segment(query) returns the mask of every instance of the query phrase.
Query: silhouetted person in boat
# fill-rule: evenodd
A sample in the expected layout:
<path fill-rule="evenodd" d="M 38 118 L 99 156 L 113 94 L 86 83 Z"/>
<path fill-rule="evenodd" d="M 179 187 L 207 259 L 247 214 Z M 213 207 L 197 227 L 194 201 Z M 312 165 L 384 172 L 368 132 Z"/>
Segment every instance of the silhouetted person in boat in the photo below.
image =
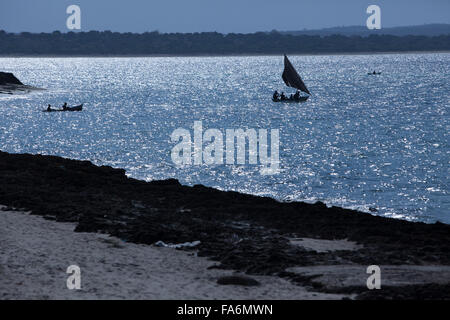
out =
<path fill-rule="evenodd" d="M 289 98 L 289 100 L 294 100 L 294 97 L 292 93 Z"/>
<path fill-rule="evenodd" d="M 374 69 L 373 73 L 375 76 L 377 74 L 375 70 Z"/>
<path fill-rule="evenodd" d="M 294 97 L 295 100 L 299 100 L 300 96 L 300 92 L 297 90 L 293 97 Z"/>
<path fill-rule="evenodd" d="M 279 94 L 277 90 L 276 90 L 273 95 L 273 100 L 277 101 L 279 98 Z"/>
<path fill-rule="evenodd" d="M 47 110 L 47 111 L 51 111 L 51 105 L 49 103 Z"/>
<path fill-rule="evenodd" d="M 282 101 L 285 100 L 286 100 L 286 96 L 285 96 L 284 92 L 282 92 L 280 98 Z"/>
<path fill-rule="evenodd" d="M 67 108 L 67 102 L 65 102 L 62 108 L 64 110 L 68 109 Z"/>

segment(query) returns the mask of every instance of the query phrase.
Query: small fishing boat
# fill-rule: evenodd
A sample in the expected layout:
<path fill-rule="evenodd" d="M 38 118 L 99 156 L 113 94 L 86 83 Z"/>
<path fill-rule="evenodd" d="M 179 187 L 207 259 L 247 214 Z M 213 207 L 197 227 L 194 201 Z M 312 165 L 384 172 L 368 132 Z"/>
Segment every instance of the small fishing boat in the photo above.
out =
<path fill-rule="evenodd" d="M 278 98 L 279 99 L 272 98 L 272 101 L 275 102 L 293 103 L 306 102 L 308 100 L 309 96 L 301 96 L 298 98 L 291 98 L 289 97 L 284 99 Z"/>
<path fill-rule="evenodd" d="M 51 109 L 41 110 L 44 112 L 57 112 L 76 111 L 82 111 L 84 103 L 80 105 L 72 107 L 68 107 L 64 109 Z"/>
<path fill-rule="evenodd" d="M 374 72 L 376 71 L 368 73 L 368 75 L 381 75 L 381 72 Z"/>
<path fill-rule="evenodd" d="M 284 55 L 284 72 L 283 70 L 282 78 L 286 86 L 298 89 L 299 90 L 308 94 L 308 96 L 300 96 L 299 94 L 293 95 L 291 97 L 287 97 L 273 96 L 272 101 L 275 102 L 293 103 L 306 102 L 311 94 L 305 84 L 296 70 L 291 63 L 286 55 Z"/>

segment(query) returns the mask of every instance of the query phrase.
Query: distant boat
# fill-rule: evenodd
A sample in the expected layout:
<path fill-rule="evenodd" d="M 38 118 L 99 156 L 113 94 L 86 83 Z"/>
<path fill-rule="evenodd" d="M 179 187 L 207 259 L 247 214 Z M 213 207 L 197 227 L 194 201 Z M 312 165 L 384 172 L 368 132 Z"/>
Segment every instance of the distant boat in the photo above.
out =
<path fill-rule="evenodd" d="M 376 71 L 372 72 L 369 72 L 368 75 L 381 75 L 381 72 L 377 72 Z"/>
<path fill-rule="evenodd" d="M 80 105 L 72 107 L 68 107 L 65 109 L 52 109 L 48 110 L 48 109 L 42 111 L 45 112 L 57 112 L 78 111 L 82 111 L 84 103 Z"/>
<path fill-rule="evenodd" d="M 308 96 L 301 96 L 289 98 L 287 96 L 285 99 L 272 97 L 274 102 L 295 102 L 295 103 L 307 101 L 311 93 L 307 88 L 305 84 L 296 70 L 291 63 L 286 55 L 284 55 L 284 70 L 282 76 L 283 81 L 285 82 L 286 86 L 298 89 L 299 90 L 308 94 Z"/>

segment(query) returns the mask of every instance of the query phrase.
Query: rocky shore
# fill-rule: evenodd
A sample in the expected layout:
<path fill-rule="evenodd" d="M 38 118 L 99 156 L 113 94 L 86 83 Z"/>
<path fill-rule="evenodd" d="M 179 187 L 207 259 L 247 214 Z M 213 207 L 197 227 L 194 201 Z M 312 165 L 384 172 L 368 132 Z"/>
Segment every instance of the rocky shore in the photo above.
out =
<path fill-rule="evenodd" d="M 0 72 L 0 94 L 13 94 L 16 92 L 24 92 L 26 93 L 35 90 L 44 90 L 39 88 L 38 88 L 26 85 L 25 85 L 16 77 L 11 73 Z"/>
<path fill-rule="evenodd" d="M 22 85 L 24 84 L 11 73 L 0 72 L 0 85 L 5 85 L 9 84 L 14 85 L 12 84 L 18 85 Z"/>
<path fill-rule="evenodd" d="M 335 207 L 328 208 L 324 203 L 308 204 L 300 202 L 282 203 L 273 199 L 217 190 L 199 185 L 193 187 L 183 186 L 176 180 L 146 182 L 127 178 L 124 170 L 96 166 L 87 161 L 77 161 L 51 156 L 0 153 L 0 204 L 8 206 L 8 210 L 27 210 L 51 220 L 75 223 L 77 232 L 98 232 L 108 234 L 131 243 L 170 245 L 195 242 L 195 245 L 181 250 L 195 250 L 199 255 L 216 262 L 211 268 L 234 270 L 253 276 L 277 276 L 317 292 L 339 294 L 351 294 L 361 299 L 450 299 L 450 226 L 439 222 L 434 224 L 416 223 L 374 216 L 369 214 Z M 379 265 L 382 270 L 382 290 L 368 290 L 366 286 L 367 275 L 364 269 L 370 265 Z"/>

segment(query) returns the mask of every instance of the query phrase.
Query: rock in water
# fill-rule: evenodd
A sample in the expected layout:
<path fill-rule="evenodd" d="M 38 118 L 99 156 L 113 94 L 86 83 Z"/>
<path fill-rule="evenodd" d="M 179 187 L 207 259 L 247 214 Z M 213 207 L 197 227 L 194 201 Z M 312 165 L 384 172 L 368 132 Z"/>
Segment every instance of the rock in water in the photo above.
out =
<path fill-rule="evenodd" d="M 11 73 L 0 72 L 0 85 L 12 84 L 19 85 L 23 85 L 23 83 L 19 80 Z"/>
<path fill-rule="evenodd" d="M 225 285 L 232 285 L 251 286 L 256 286 L 260 285 L 260 283 L 254 279 L 249 277 L 243 276 L 226 276 L 219 278 L 217 281 L 218 284 Z"/>

